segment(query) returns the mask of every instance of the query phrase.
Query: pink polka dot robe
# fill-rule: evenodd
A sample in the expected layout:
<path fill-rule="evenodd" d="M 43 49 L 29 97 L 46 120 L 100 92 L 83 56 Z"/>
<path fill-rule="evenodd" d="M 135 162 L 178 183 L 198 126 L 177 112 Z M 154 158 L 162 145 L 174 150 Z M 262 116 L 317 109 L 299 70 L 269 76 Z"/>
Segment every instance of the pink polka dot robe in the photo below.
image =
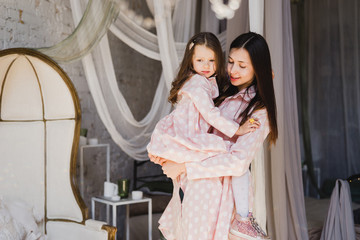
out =
<path fill-rule="evenodd" d="M 240 176 L 249 170 L 250 163 L 255 157 L 256 152 L 261 149 L 262 144 L 269 132 L 269 128 L 266 109 L 262 109 L 254 113 L 252 117 L 256 118 L 262 125 L 255 131 L 236 138 L 228 138 L 216 130 L 215 134 L 233 142 L 228 152 L 218 154 L 201 161 L 196 160 L 185 163 L 187 174 L 180 177 L 180 181 L 174 181 L 174 191 L 173 196 L 159 221 L 160 225 L 159 228 L 167 240 L 227 240 L 234 209 L 234 202 L 231 184 L 231 176 Z M 237 119 L 238 115 L 245 109 L 249 101 L 254 95 L 254 88 L 249 88 L 249 95 L 242 91 L 235 95 L 227 98 L 219 107 L 223 116 L 232 119 Z M 184 192 L 184 197 L 181 204 L 177 191 L 177 186 L 178 182 Z M 249 207 L 252 208 L 252 189 L 250 186 L 249 193 Z"/>
<path fill-rule="evenodd" d="M 220 137 L 216 135 L 208 133 L 210 125 L 231 138 L 239 128 L 239 124 L 221 115 L 219 109 L 214 106 L 213 99 L 218 96 L 218 89 L 215 78 L 208 79 L 200 75 L 195 74 L 183 85 L 178 94 L 179 101 L 174 111 L 173 111 L 158 122 L 152 134 L 151 140 L 147 147 L 149 154 L 171 160 L 179 163 L 191 161 L 200 161 L 214 155 L 228 151 L 229 145 Z"/>

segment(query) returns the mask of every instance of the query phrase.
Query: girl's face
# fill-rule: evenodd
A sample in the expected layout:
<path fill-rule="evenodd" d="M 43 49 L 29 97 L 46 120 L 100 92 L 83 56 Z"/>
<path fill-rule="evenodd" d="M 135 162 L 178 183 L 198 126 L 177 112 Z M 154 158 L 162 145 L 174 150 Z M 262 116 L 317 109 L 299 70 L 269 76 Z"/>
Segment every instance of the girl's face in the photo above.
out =
<path fill-rule="evenodd" d="M 196 45 L 194 49 L 194 52 L 192 60 L 192 65 L 196 73 L 197 73 L 208 78 L 215 74 L 216 70 L 215 59 L 215 55 L 214 51 L 207 47 L 203 45 Z"/>
<path fill-rule="evenodd" d="M 254 77 L 254 72 L 255 74 L 253 67 L 249 54 L 247 50 L 243 48 L 238 48 L 240 49 L 232 49 L 229 54 L 227 69 L 232 85 L 237 86 L 240 90 L 245 88 L 249 86 L 251 83 Z"/>

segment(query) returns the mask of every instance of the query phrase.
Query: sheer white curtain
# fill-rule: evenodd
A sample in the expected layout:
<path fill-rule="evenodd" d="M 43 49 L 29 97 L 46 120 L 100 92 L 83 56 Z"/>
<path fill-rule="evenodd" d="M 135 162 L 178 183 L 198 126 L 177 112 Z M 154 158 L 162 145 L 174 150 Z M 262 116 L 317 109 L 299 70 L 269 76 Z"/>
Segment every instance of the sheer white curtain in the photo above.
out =
<path fill-rule="evenodd" d="M 320 240 L 338 240 L 340 239 L 355 240 L 355 233 L 353 213 L 351 201 L 350 187 L 348 181 L 337 179 L 334 189 L 331 195 L 331 199 L 329 208 L 327 216 L 324 222 L 323 228 Z"/>
<path fill-rule="evenodd" d="M 117 1 L 109 0 L 98 1 L 94 0 L 90 0 L 86 3 L 85 1 L 72 1 L 71 3 L 74 20 L 74 25 L 77 26 L 73 33 L 65 39 L 51 47 L 46 47 L 38 49 L 37 50 L 49 56 L 59 63 L 68 63 L 72 61 L 80 59 L 91 51 L 94 46 L 98 43 L 103 35 L 107 32 L 108 28 L 114 19 L 118 15 L 119 9 L 119 5 Z"/>
<path fill-rule="evenodd" d="M 284 0 L 277 0 L 270 3 L 265 2 L 265 36 L 269 44 L 272 56 L 272 62 L 275 75 L 274 81 L 278 112 L 279 139 L 270 154 L 270 159 L 268 170 L 268 178 L 271 182 L 271 190 L 270 195 L 272 199 L 272 208 L 273 214 L 269 214 L 268 217 L 273 220 L 273 234 L 276 239 L 308 239 L 301 171 L 301 164 L 297 109 L 295 75 L 291 20 L 290 5 L 290 1 Z"/>
<path fill-rule="evenodd" d="M 295 76 L 291 20 L 290 5 L 290 1 L 284 0 L 277 0 L 270 2 L 265 2 L 265 36 L 269 44 L 272 56 L 272 62 L 275 75 L 274 82 L 278 113 L 279 138 L 276 144 L 272 149 L 270 155 L 269 167 L 267 168 L 268 174 L 268 179 L 272 185 L 267 189 L 271 189 L 269 196 L 272 198 L 272 205 L 271 209 L 273 213 L 267 215 L 273 222 L 273 236 L 277 239 L 308 239 L 301 171 L 300 145 L 299 140 Z"/>
<path fill-rule="evenodd" d="M 170 106 L 167 102 L 167 94 L 178 64 L 178 56 L 172 31 L 171 8 L 167 1 L 159 0 L 155 0 L 154 5 L 155 19 L 157 31 L 157 37 L 142 29 L 128 19 L 127 27 L 130 27 L 129 31 L 125 32 L 115 26 L 110 27 L 116 35 L 127 37 L 132 34 L 134 38 L 144 41 L 144 38 L 136 38 L 141 34 L 152 40 L 152 43 L 157 43 L 159 47 L 154 44 L 150 47 L 146 48 L 148 54 L 152 54 L 153 58 L 160 57 L 163 68 L 163 73 L 159 83 L 151 109 L 142 121 L 136 121 L 131 112 L 117 84 L 108 41 L 106 35 L 101 41 L 99 45 L 95 48 L 93 52 L 82 59 L 87 81 L 99 115 L 114 141 L 120 146 L 123 151 L 133 158 L 139 160 L 144 160 L 148 159 L 146 150 L 146 146 L 149 141 L 153 128 L 160 118 L 170 112 Z M 138 42 L 130 40 L 134 48 L 140 44 Z M 76 1 L 72 1 L 72 4 L 80 4 Z M 120 14 L 124 19 L 126 16 Z M 176 21 L 181 21 L 181 18 Z"/>
<path fill-rule="evenodd" d="M 193 33 L 193 29 L 188 27 L 194 25 L 194 18 L 189 20 L 189 16 L 193 16 L 193 1 L 187 0 L 179 0 L 176 5 L 172 16 L 172 6 L 170 1 L 159 0 L 155 0 L 151 6 L 154 11 L 157 34 L 157 36 L 140 27 L 125 15 L 120 12 L 117 19 L 110 29 L 118 38 L 136 50 L 153 59 L 160 60 L 162 64 L 163 70 L 150 111 L 142 120 L 138 121 L 134 118 L 117 84 L 108 41 L 106 36 L 101 40 L 99 44 L 91 53 L 82 59 L 84 68 L 90 91 L 94 99 L 95 104 L 100 117 L 115 143 L 119 145 L 123 151 L 133 158 L 139 160 L 148 160 L 146 146 L 150 138 L 153 129 L 158 120 L 170 111 L 170 104 L 166 102 L 169 89 L 180 60 L 183 54 L 183 50 L 186 44 L 182 42 L 185 39 L 189 39 Z M 79 22 L 81 7 L 79 1 L 71 1 L 74 13 L 75 22 Z M 174 32 L 176 32 L 176 37 L 174 40 Z M 173 28 L 173 22 L 177 23 Z"/>

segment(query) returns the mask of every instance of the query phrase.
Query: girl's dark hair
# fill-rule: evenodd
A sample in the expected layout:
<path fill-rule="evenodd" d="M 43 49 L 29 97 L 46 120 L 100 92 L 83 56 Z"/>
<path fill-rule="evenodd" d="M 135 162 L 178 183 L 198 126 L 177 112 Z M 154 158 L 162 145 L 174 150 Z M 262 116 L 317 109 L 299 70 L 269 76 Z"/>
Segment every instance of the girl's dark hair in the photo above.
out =
<path fill-rule="evenodd" d="M 202 32 L 193 36 L 189 41 L 186 46 L 186 47 L 183 59 L 180 65 L 180 68 L 176 77 L 172 83 L 172 87 L 170 91 L 170 95 L 168 99 L 172 104 L 176 103 L 178 99 L 177 100 L 178 93 L 180 89 L 186 81 L 190 78 L 192 74 L 196 73 L 193 68 L 192 61 L 194 53 L 194 50 L 197 45 L 201 45 L 205 46 L 214 51 L 215 57 L 216 75 L 216 79 L 219 89 L 223 89 L 227 80 L 226 72 L 224 62 L 224 58 L 222 50 L 221 45 L 218 39 L 213 33 L 207 32 Z"/>
<path fill-rule="evenodd" d="M 265 39 L 261 35 L 252 32 L 248 32 L 237 37 L 230 45 L 230 52 L 234 49 L 245 49 L 249 54 L 254 71 L 254 78 L 250 86 L 247 87 L 245 94 L 247 94 L 250 87 L 254 85 L 255 91 L 255 96 L 251 99 L 249 104 L 245 110 L 240 115 L 241 120 L 240 125 L 247 121 L 251 114 L 257 110 L 264 108 L 266 108 L 270 127 L 269 139 L 271 143 L 275 143 L 278 136 L 277 122 L 276 117 L 277 113 L 275 96 L 273 84 L 270 52 Z M 220 92 L 220 96 L 215 101 L 215 105 L 219 106 L 224 99 L 235 94 L 239 91 L 237 87 L 230 84 L 224 88 L 227 90 Z"/>

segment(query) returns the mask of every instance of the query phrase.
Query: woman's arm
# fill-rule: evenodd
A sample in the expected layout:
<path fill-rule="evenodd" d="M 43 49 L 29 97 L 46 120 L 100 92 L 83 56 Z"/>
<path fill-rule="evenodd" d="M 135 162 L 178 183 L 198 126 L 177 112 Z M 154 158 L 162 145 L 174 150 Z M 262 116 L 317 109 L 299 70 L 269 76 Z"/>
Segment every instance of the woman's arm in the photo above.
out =
<path fill-rule="evenodd" d="M 190 162 L 185 164 L 187 175 L 189 179 L 195 179 L 226 176 L 241 176 L 248 170 L 251 162 L 254 158 L 256 153 L 260 148 L 269 132 L 267 114 L 265 110 L 259 110 L 252 116 L 258 119 L 261 125 L 258 129 L 253 132 L 238 137 L 236 143 L 233 144 L 229 152 L 216 155 L 216 156 L 208 158 L 200 162 Z"/>
<path fill-rule="evenodd" d="M 181 92 L 188 95 L 204 119 L 212 126 L 229 137 L 233 137 L 239 128 L 239 124 L 222 116 L 219 109 L 214 105 L 213 100 L 211 94 L 211 87 L 209 81 L 204 77 L 199 75 L 195 75 L 190 79 L 188 84 L 181 89 Z"/>
<path fill-rule="evenodd" d="M 164 174 L 168 177 L 172 179 L 176 179 L 177 177 L 178 176 L 185 172 L 186 172 L 185 164 L 183 163 L 177 163 L 170 160 L 168 160 L 163 163 L 162 167 Z"/>
<path fill-rule="evenodd" d="M 168 177 L 172 179 L 174 179 L 178 176 L 185 172 L 186 172 L 185 164 L 183 163 L 179 163 L 166 159 L 156 156 L 149 154 L 150 161 L 151 161 L 162 166 L 162 169 L 164 173 Z"/>

